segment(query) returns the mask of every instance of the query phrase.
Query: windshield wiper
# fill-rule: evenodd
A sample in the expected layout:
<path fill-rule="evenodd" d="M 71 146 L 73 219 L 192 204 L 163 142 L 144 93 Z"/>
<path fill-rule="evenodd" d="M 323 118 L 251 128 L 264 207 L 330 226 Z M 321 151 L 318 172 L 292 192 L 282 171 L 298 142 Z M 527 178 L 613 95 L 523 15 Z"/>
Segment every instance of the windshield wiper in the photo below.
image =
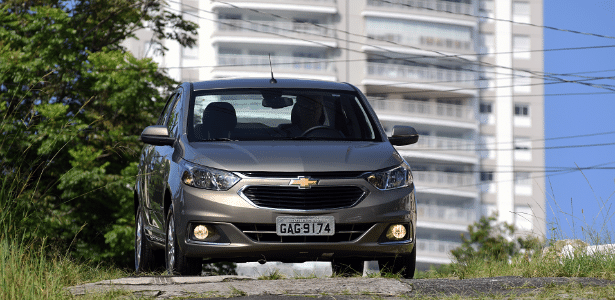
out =
<path fill-rule="evenodd" d="M 279 139 L 282 140 L 313 140 L 332 141 L 345 141 L 348 139 L 342 138 L 337 138 L 321 137 L 317 137 L 301 136 L 297 136 L 295 137 L 284 137 Z"/>
<path fill-rule="evenodd" d="M 208 142 L 211 141 L 236 141 L 238 140 L 227 138 L 215 138 L 213 139 L 203 139 L 199 141 L 203 141 Z"/>
<path fill-rule="evenodd" d="M 297 136 L 295 137 L 287 137 L 277 138 L 280 140 L 316 140 L 321 138 L 309 137 L 301 136 Z"/>

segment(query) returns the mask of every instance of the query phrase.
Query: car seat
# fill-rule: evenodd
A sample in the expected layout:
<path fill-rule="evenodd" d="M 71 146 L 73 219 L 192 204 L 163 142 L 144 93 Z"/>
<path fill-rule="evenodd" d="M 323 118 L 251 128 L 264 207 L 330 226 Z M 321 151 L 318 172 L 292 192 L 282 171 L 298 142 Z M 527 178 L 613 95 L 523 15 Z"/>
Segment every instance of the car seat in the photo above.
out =
<path fill-rule="evenodd" d="M 197 137 L 202 140 L 226 138 L 231 138 L 231 134 L 237 124 L 237 118 L 235 108 L 230 103 L 224 102 L 211 102 L 204 110 L 202 119 L 203 123 L 200 127 L 198 124 L 195 129 Z"/>

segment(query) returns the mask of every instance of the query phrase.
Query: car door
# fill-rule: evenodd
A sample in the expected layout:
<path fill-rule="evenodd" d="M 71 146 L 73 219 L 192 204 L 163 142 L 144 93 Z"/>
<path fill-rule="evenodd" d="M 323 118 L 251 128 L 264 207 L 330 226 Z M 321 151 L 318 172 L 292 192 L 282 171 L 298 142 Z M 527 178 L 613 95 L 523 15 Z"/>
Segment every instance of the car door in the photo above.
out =
<path fill-rule="evenodd" d="M 147 221 L 150 226 L 151 233 L 156 237 L 163 239 L 165 234 L 164 225 L 163 206 L 165 186 L 166 186 L 164 174 L 160 168 L 162 157 L 161 152 L 165 152 L 166 148 L 172 149 L 172 146 L 161 146 L 147 145 L 144 150 L 145 162 L 143 168 L 146 172 L 145 176 L 145 181 L 146 185 L 143 190 L 146 195 L 145 207 L 147 208 Z M 177 92 L 174 92 L 168 99 L 165 108 L 160 116 L 156 125 L 166 125 L 168 119 L 172 109 L 177 101 Z"/>
<path fill-rule="evenodd" d="M 162 236 L 164 236 L 164 221 L 166 217 L 164 214 L 164 199 L 166 191 L 170 168 L 172 161 L 172 156 L 174 152 L 174 146 L 155 146 L 156 157 L 154 161 L 153 172 L 157 178 L 154 192 L 155 196 L 151 201 L 153 216 L 161 231 Z M 171 137 L 177 138 L 179 133 L 179 126 L 182 117 L 181 112 L 181 105 L 182 91 L 180 88 L 174 95 L 173 101 L 169 107 L 168 112 L 163 125 L 167 126 L 168 132 Z"/>

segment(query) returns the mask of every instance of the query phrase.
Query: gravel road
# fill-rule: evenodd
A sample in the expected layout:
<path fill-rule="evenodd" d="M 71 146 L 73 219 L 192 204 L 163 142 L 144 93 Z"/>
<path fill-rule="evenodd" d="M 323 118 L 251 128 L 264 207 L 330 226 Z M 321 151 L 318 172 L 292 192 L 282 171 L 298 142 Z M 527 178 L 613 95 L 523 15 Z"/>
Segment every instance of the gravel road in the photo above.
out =
<path fill-rule="evenodd" d="M 382 278 L 367 278 L 363 277 L 268 280 L 256 280 L 252 277 L 232 276 L 211 276 L 207 277 L 132 277 L 86 284 L 69 288 L 69 292 L 76 296 L 118 289 L 132 291 L 134 295 L 157 299 L 168 299 L 176 297 L 195 297 L 192 299 L 217 299 L 240 298 L 244 300 L 285 300 L 310 299 L 305 296 L 317 297 L 323 300 L 360 299 L 389 298 L 431 296 L 483 296 L 487 295 L 518 296 L 537 291 L 542 288 L 568 284 L 574 282 L 587 286 L 615 286 L 615 282 L 592 278 L 539 278 L 501 277 L 470 279 L 425 279 L 401 280 Z"/>

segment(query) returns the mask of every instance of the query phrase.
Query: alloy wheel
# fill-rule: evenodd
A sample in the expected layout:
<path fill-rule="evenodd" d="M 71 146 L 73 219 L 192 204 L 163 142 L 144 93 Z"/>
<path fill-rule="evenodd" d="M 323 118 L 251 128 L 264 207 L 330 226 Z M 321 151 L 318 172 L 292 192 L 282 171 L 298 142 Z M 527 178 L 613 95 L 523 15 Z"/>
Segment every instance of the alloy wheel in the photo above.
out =
<path fill-rule="evenodd" d="M 143 225 L 143 220 L 142 213 L 138 212 L 136 225 L 135 240 L 135 270 L 140 271 L 141 271 L 142 267 L 141 263 L 142 253 L 142 247 L 143 237 L 142 233 Z"/>
<path fill-rule="evenodd" d="M 173 216 L 169 216 L 169 221 L 167 233 L 166 258 L 167 256 L 166 262 L 167 260 L 167 269 L 168 273 L 173 274 L 175 267 L 175 230 L 174 225 Z"/>

